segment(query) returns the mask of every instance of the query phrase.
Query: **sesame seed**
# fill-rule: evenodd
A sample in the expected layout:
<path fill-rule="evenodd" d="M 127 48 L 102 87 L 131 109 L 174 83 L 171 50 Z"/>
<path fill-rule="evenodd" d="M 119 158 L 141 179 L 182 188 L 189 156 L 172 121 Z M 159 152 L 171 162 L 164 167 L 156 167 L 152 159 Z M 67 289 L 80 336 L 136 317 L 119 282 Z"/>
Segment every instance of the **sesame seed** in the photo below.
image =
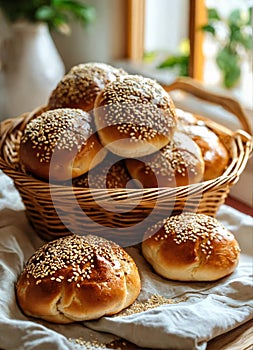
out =
<path fill-rule="evenodd" d="M 80 236 L 74 235 L 70 235 L 47 243 L 37 250 L 33 256 L 28 261 L 25 267 L 25 272 L 28 279 L 31 274 L 36 280 L 36 284 L 42 283 L 42 279 L 49 277 L 50 280 L 60 283 L 64 280 L 64 270 L 67 270 L 68 275 L 67 282 L 70 283 L 76 282 L 80 289 L 80 282 L 86 280 L 84 279 L 91 280 L 93 271 L 96 267 L 97 256 L 102 257 L 108 261 L 112 266 L 116 266 L 116 259 L 120 259 L 122 258 L 119 247 L 115 243 L 93 235 Z"/>
<path fill-rule="evenodd" d="M 201 251 L 207 258 L 211 255 L 213 250 L 213 246 L 211 242 L 215 239 L 221 240 L 222 238 L 221 234 L 223 233 L 227 235 L 228 231 L 221 223 L 214 218 L 203 214 L 199 214 L 187 212 L 179 215 L 175 215 L 167 218 L 165 221 L 157 223 L 149 228 L 146 233 L 151 237 L 152 236 L 152 232 L 156 232 L 157 227 L 161 227 L 163 224 L 164 232 L 155 233 L 154 238 L 155 241 L 165 240 L 169 238 L 169 237 L 173 237 L 174 242 L 179 245 L 184 243 L 188 241 L 199 242 L 199 246 Z"/>
<path fill-rule="evenodd" d="M 186 300 L 186 298 L 174 299 L 168 298 L 161 295 L 156 294 L 152 294 L 147 300 L 143 301 L 139 301 L 137 300 L 131 305 L 127 308 L 123 310 L 119 313 L 113 316 L 113 317 L 117 317 L 128 316 L 134 314 L 135 314 L 149 310 L 167 304 L 176 304 Z"/>
<path fill-rule="evenodd" d="M 108 84 L 101 93 L 99 97 L 101 104 L 100 108 L 95 113 L 96 118 L 105 126 L 117 126 L 117 130 L 121 133 L 128 133 L 132 141 L 137 142 L 150 140 L 159 134 L 168 136 L 171 135 L 175 128 L 177 119 L 173 102 L 165 90 L 154 80 L 135 75 L 127 75 Z"/>
<path fill-rule="evenodd" d="M 90 338 L 90 340 L 85 339 L 81 337 L 77 338 L 68 338 L 68 340 L 72 343 L 76 345 L 79 345 L 83 347 L 87 350 L 90 350 L 107 348 L 105 343 L 103 343 L 93 338 L 95 337 L 91 335 Z"/>
<path fill-rule="evenodd" d="M 95 99 L 98 94 L 109 82 L 113 81 L 123 75 L 128 74 L 123 69 L 119 69 L 103 63 L 86 63 L 74 66 L 62 79 L 51 94 L 49 99 L 49 103 L 50 108 L 61 108 L 70 107 L 74 108 L 80 105 L 86 110 L 92 110 Z"/>
<path fill-rule="evenodd" d="M 63 108 L 65 109 L 57 109 L 45 112 L 33 119 L 27 124 L 21 139 L 22 143 L 32 142 L 34 147 L 40 151 L 35 154 L 40 162 L 49 162 L 54 150 L 71 150 L 75 149 L 79 151 L 93 133 L 91 125 L 91 118 L 89 114 L 79 109 Z M 44 150 L 44 143 L 46 142 L 48 145 Z"/>
<path fill-rule="evenodd" d="M 106 188 L 110 189 L 117 188 L 126 188 L 127 184 L 131 179 L 124 165 L 123 161 L 117 161 L 111 165 L 111 161 L 109 156 L 109 158 L 105 160 L 93 169 L 87 173 L 73 180 L 73 185 L 77 187 L 92 188 Z"/>

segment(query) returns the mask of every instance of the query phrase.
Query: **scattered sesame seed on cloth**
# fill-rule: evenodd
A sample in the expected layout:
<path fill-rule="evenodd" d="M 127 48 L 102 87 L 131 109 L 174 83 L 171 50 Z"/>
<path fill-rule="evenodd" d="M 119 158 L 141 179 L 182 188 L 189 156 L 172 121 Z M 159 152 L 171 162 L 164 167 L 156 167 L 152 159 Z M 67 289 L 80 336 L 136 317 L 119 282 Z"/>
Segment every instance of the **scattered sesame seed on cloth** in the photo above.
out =
<path fill-rule="evenodd" d="M 0 347 L 6 350 L 10 349 L 23 350 L 39 350 L 112 349 L 132 349 L 126 345 L 130 342 L 146 349 L 181 349 L 202 350 L 206 349 L 208 341 L 235 328 L 251 319 L 253 310 L 252 293 L 252 241 L 251 237 L 253 224 L 252 218 L 225 205 L 220 208 L 218 218 L 236 237 L 239 242 L 242 252 L 239 265 L 233 274 L 219 281 L 210 283 L 183 283 L 166 280 L 154 273 L 141 254 L 139 245 L 125 248 L 135 261 L 140 271 L 142 286 L 141 293 L 134 304 L 115 316 L 103 317 L 98 320 L 67 325 L 58 325 L 25 316 L 18 307 L 15 297 L 15 284 L 24 264 L 28 259 L 44 242 L 36 234 L 28 222 L 24 212 L 24 207 L 19 196 L 10 179 L 0 171 Z"/>

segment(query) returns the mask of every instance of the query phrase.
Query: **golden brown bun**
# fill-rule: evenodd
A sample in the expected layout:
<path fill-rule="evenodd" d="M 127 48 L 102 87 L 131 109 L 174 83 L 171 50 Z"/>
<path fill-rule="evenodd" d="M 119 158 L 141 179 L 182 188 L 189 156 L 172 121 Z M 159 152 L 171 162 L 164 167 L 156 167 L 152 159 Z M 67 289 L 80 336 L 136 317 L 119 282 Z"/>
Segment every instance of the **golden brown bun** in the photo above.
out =
<path fill-rule="evenodd" d="M 97 95 L 105 86 L 105 85 L 123 75 L 128 74 L 122 69 L 113 67 L 104 63 L 87 63 L 74 66 L 63 78 L 52 92 L 49 98 L 48 105 L 49 109 L 62 108 L 79 108 L 85 111 L 91 111 L 94 106 L 94 102 Z"/>
<path fill-rule="evenodd" d="M 109 153 L 109 155 L 98 165 L 87 173 L 77 178 L 73 179 L 72 184 L 77 187 L 90 188 L 105 189 L 105 188 L 109 189 L 118 188 L 134 188 L 134 183 L 129 175 L 127 171 L 123 160 L 119 160 Z"/>
<path fill-rule="evenodd" d="M 164 223 L 159 223 L 155 225 L 146 233 L 149 238 L 142 242 L 142 251 L 145 258 L 153 267 L 157 273 L 166 278 L 174 280 L 187 281 L 214 281 L 232 273 L 238 264 L 240 248 L 234 236 L 220 223 L 216 219 L 203 214 L 188 213 L 184 213 L 179 215 L 169 217 Z"/>
<path fill-rule="evenodd" d="M 40 178 L 55 181 L 60 181 L 79 176 L 86 172 L 103 160 L 107 152 L 102 146 L 99 141 L 91 126 L 91 118 L 89 114 L 81 110 L 65 108 L 52 110 L 45 112 L 27 124 L 22 137 L 20 145 L 20 161 L 25 170 Z"/>
<path fill-rule="evenodd" d="M 125 161 L 128 171 L 132 178 L 138 180 L 144 188 L 157 187 L 169 187 L 184 186 L 202 181 L 204 172 L 204 161 L 199 147 L 191 138 L 184 134 L 179 132 L 175 132 L 173 139 L 169 144 L 154 154 L 138 159 L 128 159 Z"/>
<path fill-rule="evenodd" d="M 67 323 L 95 319 L 107 315 L 113 315 L 131 304 L 137 297 L 140 291 L 140 278 L 135 262 L 122 248 L 115 243 L 93 235 L 82 236 L 72 235 L 48 243 L 37 250 L 27 263 L 24 270 L 18 280 L 16 287 L 16 292 L 18 303 L 25 314 L 56 323 Z"/>
<path fill-rule="evenodd" d="M 201 150 L 205 164 L 204 180 L 210 180 L 218 177 L 222 175 L 228 165 L 229 159 L 229 154 L 227 150 L 223 144 L 218 136 L 211 130 L 204 125 L 190 125 L 184 128 L 184 132 L 188 135 L 197 143 Z"/>
<path fill-rule="evenodd" d="M 220 138 L 210 129 L 205 125 L 203 121 L 199 121 L 193 114 L 186 112 L 180 109 L 176 109 L 178 120 L 177 129 L 182 132 L 188 135 L 197 143 L 201 150 L 205 164 L 204 180 L 210 180 L 218 177 L 222 175 L 228 165 L 229 159 L 229 154 L 227 150 L 223 144 Z"/>
<path fill-rule="evenodd" d="M 165 146 L 172 138 L 176 125 L 177 119 L 173 102 L 165 90 L 157 83 L 151 79 L 140 76 L 128 75 L 106 85 L 106 86 L 97 97 L 95 101 L 94 118 L 97 130 L 101 143 L 113 153 L 120 156 L 133 158 L 150 154 L 155 152 Z"/>

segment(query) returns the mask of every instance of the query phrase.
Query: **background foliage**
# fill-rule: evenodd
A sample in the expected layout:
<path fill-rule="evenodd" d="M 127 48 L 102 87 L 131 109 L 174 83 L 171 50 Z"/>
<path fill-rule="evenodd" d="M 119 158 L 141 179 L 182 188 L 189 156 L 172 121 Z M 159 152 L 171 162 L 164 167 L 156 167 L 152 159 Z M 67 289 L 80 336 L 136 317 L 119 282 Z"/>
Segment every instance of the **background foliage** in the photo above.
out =
<path fill-rule="evenodd" d="M 252 29 L 251 22 L 252 8 L 247 11 L 236 9 L 231 12 L 227 19 L 222 19 L 216 9 L 208 9 L 208 23 L 201 28 L 205 32 L 212 36 L 218 44 L 218 49 L 216 58 L 216 62 L 222 74 L 224 88 L 232 88 L 237 84 L 240 78 L 241 72 L 241 67 L 242 59 L 249 55 L 249 59 L 252 52 Z M 223 24 L 223 31 L 224 35 L 220 36 L 218 31 L 221 29 L 220 24 Z"/>
<path fill-rule="evenodd" d="M 66 34 L 70 31 L 69 24 L 70 17 L 72 17 L 80 21 L 81 23 L 86 24 L 94 20 L 95 16 L 95 11 L 94 7 L 86 5 L 76 0 L 6 0 L 0 0 L 0 7 L 8 20 L 12 22 L 19 20 L 26 20 L 32 22 L 42 22 L 47 23 L 50 29 L 55 29 Z"/>

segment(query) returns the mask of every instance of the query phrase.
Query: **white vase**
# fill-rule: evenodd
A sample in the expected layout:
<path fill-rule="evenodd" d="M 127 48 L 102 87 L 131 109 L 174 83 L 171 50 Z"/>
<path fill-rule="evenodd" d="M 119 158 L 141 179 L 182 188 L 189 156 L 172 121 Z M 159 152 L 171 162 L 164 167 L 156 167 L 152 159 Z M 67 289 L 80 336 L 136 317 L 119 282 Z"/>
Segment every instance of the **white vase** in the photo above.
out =
<path fill-rule="evenodd" d="M 25 22 L 17 22 L 11 26 L 11 30 L 10 34 L 3 44 L 1 49 L 3 76 L 2 88 L 4 96 L 6 117 L 13 116 L 29 111 L 38 106 L 46 104 L 50 94 L 58 82 L 63 76 L 65 72 L 64 64 L 56 48 L 46 24 L 42 23 L 36 24 Z"/>

